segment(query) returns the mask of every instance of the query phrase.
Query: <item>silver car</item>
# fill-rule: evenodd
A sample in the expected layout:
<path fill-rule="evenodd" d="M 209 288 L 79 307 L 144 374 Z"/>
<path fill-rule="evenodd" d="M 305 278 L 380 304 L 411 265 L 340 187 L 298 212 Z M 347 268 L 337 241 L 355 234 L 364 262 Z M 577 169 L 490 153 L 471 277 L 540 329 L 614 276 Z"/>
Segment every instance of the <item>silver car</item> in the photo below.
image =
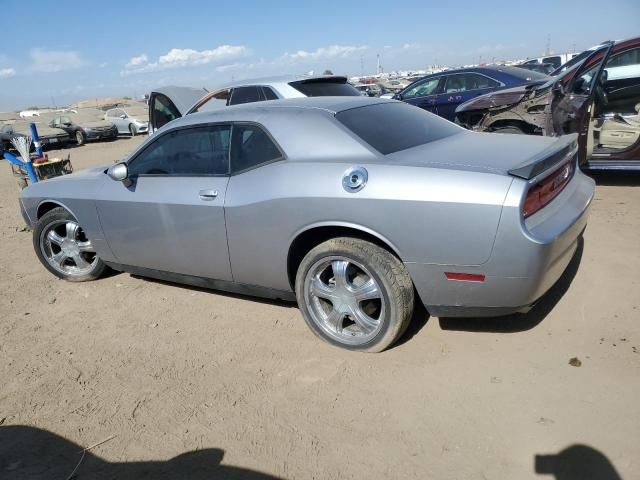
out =
<path fill-rule="evenodd" d="M 33 185 L 22 192 L 21 203 L 26 220 L 32 225 L 36 255 L 52 274 L 71 281 L 95 280 L 107 267 L 144 276 L 264 297 L 296 300 L 312 332 L 333 344 L 350 349 L 379 352 L 394 343 L 411 321 L 415 295 L 434 316 L 492 316 L 527 310 L 555 283 L 571 260 L 586 225 L 595 183 L 576 168 L 576 136 L 545 138 L 471 132 L 413 106 L 399 102 L 358 96 L 313 98 L 256 103 L 189 115 L 173 122 L 148 139 L 122 163 L 88 170 Z"/>
<path fill-rule="evenodd" d="M 149 128 L 149 121 L 148 123 L 149 113 L 148 108 L 144 105 L 134 105 L 130 106 L 123 106 L 107 110 L 104 117 L 105 120 L 115 125 L 119 134 L 128 134 L 132 136 L 147 133 Z"/>

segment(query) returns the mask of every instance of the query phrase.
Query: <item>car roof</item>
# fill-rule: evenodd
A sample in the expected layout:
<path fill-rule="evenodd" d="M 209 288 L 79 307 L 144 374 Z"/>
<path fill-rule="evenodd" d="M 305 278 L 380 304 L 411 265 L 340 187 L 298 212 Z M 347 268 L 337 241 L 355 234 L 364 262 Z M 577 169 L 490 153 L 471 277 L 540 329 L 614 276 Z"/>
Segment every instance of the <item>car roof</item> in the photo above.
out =
<path fill-rule="evenodd" d="M 282 113 L 282 108 L 313 110 L 333 114 L 355 108 L 386 103 L 403 103 L 394 100 L 359 96 L 339 96 L 335 97 L 324 96 L 320 97 L 305 97 L 256 102 L 232 106 L 223 109 L 194 113 L 170 122 L 172 127 L 202 124 L 202 123 L 238 120 L 250 121 L 269 113 Z"/>
<path fill-rule="evenodd" d="M 347 81 L 347 78 L 343 76 L 333 75 L 281 75 L 279 76 L 274 76 L 241 80 L 231 82 L 222 84 L 212 90 L 214 91 L 226 88 L 232 88 L 241 86 L 256 85 L 261 85 L 265 86 L 308 80 L 321 80 L 319 79 L 329 80 L 334 79 L 338 81 Z"/>

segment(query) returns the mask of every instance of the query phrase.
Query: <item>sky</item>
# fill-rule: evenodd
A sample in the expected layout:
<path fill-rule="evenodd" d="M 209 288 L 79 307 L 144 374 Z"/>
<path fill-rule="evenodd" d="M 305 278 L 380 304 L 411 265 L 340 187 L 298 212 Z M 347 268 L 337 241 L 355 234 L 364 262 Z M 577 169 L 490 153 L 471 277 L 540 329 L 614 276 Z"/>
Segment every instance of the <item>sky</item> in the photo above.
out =
<path fill-rule="evenodd" d="M 606 40 L 640 36 L 640 0 L 577 1 L 543 0 L 524 2 L 461 0 L 453 2 L 418 0 L 389 1 L 272 1 L 158 0 L 152 1 L 0 0 L 0 11 L 4 20 L 0 48 L 0 112 L 36 106 L 63 106 L 81 99 L 109 96 L 139 97 L 153 88 L 169 84 L 213 88 L 233 80 L 283 74 L 322 73 L 326 68 L 337 74 L 356 75 L 375 72 L 378 54 L 384 71 L 425 69 L 434 63 L 453 66 L 496 60 L 542 56 L 549 44 L 553 52 L 580 51 Z"/>

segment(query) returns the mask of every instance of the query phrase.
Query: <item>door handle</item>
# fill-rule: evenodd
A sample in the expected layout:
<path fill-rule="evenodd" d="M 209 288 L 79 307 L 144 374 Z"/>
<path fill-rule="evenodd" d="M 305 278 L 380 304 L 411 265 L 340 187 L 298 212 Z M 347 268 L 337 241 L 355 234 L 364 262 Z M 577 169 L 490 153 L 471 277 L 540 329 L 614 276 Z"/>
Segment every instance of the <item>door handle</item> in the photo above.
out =
<path fill-rule="evenodd" d="M 204 190 L 200 190 L 199 193 L 199 197 L 201 200 L 208 201 L 214 200 L 218 195 L 218 194 L 217 190 L 206 189 Z"/>

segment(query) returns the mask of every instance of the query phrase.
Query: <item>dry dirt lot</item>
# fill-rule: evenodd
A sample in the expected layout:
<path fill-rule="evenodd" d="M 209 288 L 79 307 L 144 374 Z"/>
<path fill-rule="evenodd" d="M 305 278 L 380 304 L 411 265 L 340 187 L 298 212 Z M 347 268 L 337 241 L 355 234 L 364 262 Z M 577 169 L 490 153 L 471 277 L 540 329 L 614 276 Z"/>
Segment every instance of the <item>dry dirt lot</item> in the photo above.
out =
<path fill-rule="evenodd" d="M 0 174 L 0 478 L 17 478 L 19 472 L 29 471 L 29 478 L 67 478 L 80 458 L 79 449 L 116 436 L 91 450 L 76 473 L 78 479 L 97 478 L 100 471 L 109 478 L 236 478 L 355 479 L 399 478 L 442 479 L 521 479 L 554 478 L 536 473 L 536 455 L 555 455 L 539 461 L 538 469 L 556 473 L 557 479 L 596 478 L 640 478 L 640 180 L 636 177 L 600 177 L 582 254 L 548 298 L 527 315 L 487 320 L 446 320 L 419 315 L 401 344 L 380 355 L 349 353 L 322 343 L 307 329 L 295 305 L 207 291 L 119 274 L 91 283 L 75 284 L 57 280 L 40 265 L 34 254 L 30 232 L 23 231 L 14 181 L 3 163 Z M 66 150 L 77 169 L 122 158 L 142 139 L 123 139 Z M 584 476 L 563 476 L 563 469 L 579 466 L 588 469 Z M 581 366 L 569 365 L 575 356 Z"/>

